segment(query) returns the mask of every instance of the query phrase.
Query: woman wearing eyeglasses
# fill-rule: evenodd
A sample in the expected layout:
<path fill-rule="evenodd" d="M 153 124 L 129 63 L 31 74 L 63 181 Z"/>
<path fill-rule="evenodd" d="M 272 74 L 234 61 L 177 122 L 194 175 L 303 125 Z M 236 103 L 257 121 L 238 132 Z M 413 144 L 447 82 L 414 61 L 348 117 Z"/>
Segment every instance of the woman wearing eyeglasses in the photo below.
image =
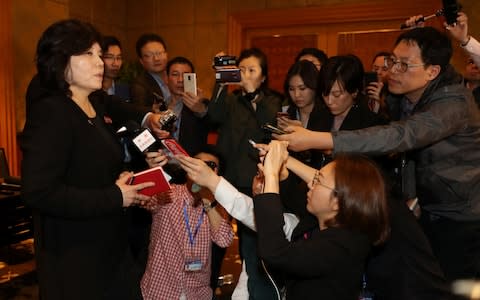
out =
<path fill-rule="evenodd" d="M 186 184 L 172 184 L 170 191 L 156 195 L 151 202 L 144 207 L 152 212 L 152 225 L 147 266 L 141 282 L 142 297 L 146 300 L 169 299 L 188 299 L 211 300 L 213 293 L 210 286 L 212 242 L 223 248 L 228 247 L 233 239 L 233 232 L 223 208 L 217 206 L 212 193 L 206 189 L 195 186 L 189 178 Z M 203 151 L 194 156 L 210 167 L 216 174 L 219 170 L 219 158 L 214 150 L 206 147 Z M 161 152 L 147 152 L 147 162 L 150 167 L 166 165 L 168 157 Z"/>
<path fill-rule="evenodd" d="M 263 193 L 254 197 L 255 218 L 258 236 L 258 247 L 260 256 L 270 268 L 282 271 L 286 277 L 286 299 L 358 299 L 365 262 L 372 245 L 377 245 L 386 240 L 389 232 L 389 226 L 384 182 L 380 171 L 370 160 L 362 156 L 348 155 L 338 155 L 336 159 L 319 170 L 315 170 L 293 159 L 288 159 L 287 143 L 274 141 L 270 144 L 268 152 L 264 160 L 263 171 L 265 181 Z M 318 227 L 294 236 L 291 241 L 286 240 L 283 228 L 283 208 L 279 193 L 279 178 L 285 175 L 287 159 L 289 168 L 309 184 L 309 191 L 307 195 L 307 210 L 318 219 Z"/>

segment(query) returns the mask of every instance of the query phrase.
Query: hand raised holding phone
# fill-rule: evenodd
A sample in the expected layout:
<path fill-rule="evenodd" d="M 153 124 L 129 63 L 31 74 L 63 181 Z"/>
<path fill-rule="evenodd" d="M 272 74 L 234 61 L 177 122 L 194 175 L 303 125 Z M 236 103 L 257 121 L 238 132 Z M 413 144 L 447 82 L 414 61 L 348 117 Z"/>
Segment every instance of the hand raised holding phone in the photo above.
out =
<path fill-rule="evenodd" d="M 189 93 L 193 95 L 197 96 L 197 88 L 196 73 L 183 73 L 183 81 L 184 91 L 185 93 Z"/>

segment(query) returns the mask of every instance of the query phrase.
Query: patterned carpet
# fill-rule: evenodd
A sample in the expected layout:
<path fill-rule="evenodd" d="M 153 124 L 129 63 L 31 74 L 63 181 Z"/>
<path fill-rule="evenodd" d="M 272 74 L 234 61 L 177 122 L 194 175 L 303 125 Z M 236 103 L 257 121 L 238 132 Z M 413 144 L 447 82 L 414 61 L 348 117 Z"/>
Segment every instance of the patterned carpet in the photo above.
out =
<path fill-rule="evenodd" d="M 29 239 L 17 244 L 0 247 L 0 300 L 8 300 L 12 299 L 19 300 L 28 300 L 38 299 L 38 288 L 36 278 L 33 248 L 33 239 Z"/>
<path fill-rule="evenodd" d="M 14 245 L 0 247 L 0 300 L 38 300 L 38 286 L 36 278 L 33 245 L 33 239 L 30 239 Z M 223 262 L 221 274 L 226 275 L 229 279 L 233 277 L 232 283 L 224 285 L 216 291 L 216 300 L 225 300 L 230 299 L 234 288 L 237 282 L 241 267 L 238 252 L 238 241 L 236 237 L 234 243 L 227 249 L 227 253 Z"/>

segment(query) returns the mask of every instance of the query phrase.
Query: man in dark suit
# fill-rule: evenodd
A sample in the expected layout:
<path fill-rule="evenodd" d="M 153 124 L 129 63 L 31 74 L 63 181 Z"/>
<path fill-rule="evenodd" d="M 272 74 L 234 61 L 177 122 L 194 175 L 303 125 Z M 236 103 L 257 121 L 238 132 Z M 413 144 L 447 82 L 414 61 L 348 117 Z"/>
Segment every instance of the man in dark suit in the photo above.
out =
<path fill-rule="evenodd" d="M 132 103 L 138 106 L 147 107 L 155 112 L 165 110 L 164 104 L 164 100 L 170 98 L 170 92 L 166 83 L 167 79 L 166 66 L 168 60 L 168 56 L 165 43 L 161 37 L 155 34 L 144 34 L 137 40 L 136 47 L 136 51 L 140 62 L 145 70 L 137 76 L 130 87 L 130 92 Z"/>
<path fill-rule="evenodd" d="M 209 102 L 203 96 L 202 89 L 197 89 L 196 95 L 189 92 L 184 92 L 184 73 L 194 73 L 194 67 L 190 60 L 184 57 L 176 57 L 169 61 L 166 68 L 168 81 L 168 87 L 171 93 L 170 97 L 166 99 L 166 103 L 169 109 L 173 111 L 177 117 L 176 127 L 172 134 L 186 150 L 191 155 L 200 151 L 207 144 L 208 127 L 206 119 L 206 106 Z"/>
<path fill-rule="evenodd" d="M 126 102 L 130 102 L 129 88 L 128 84 L 122 83 L 116 80 L 119 76 L 120 71 L 123 63 L 122 53 L 122 49 L 120 41 L 114 36 L 104 36 L 102 43 L 102 47 L 104 67 L 104 76 L 102 84 L 102 89 L 107 92 L 108 95 L 114 95 Z"/>

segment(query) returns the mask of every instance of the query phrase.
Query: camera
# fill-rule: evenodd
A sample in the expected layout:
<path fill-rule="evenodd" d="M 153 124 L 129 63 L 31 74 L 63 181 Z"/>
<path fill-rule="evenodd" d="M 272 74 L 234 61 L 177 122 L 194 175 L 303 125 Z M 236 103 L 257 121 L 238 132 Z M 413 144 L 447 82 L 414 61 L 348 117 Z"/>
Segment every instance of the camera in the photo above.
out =
<path fill-rule="evenodd" d="M 240 82 L 241 80 L 240 70 L 237 66 L 237 60 L 235 56 L 224 55 L 226 56 L 220 56 L 214 57 L 213 62 L 213 67 L 216 71 L 215 77 L 217 83 L 227 83 Z"/>
<path fill-rule="evenodd" d="M 214 57 L 213 64 L 213 65 L 215 68 L 220 67 L 234 66 L 235 68 L 237 65 L 237 61 L 235 56 L 223 55 L 225 56 L 218 56 Z"/>
<path fill-rule="evenodd" d="M 241 81 L 240 69 L 236 68 L 232 69 L 220 69 L 216 70 L 215 79 L 216 77 L 216 82 L 222 83 L 226 83 L 239 82 Z"/>
<path fill-rule="evenodd" d="M 461 9 L 461 5 L 458 4 L 456 0 L 442 0 L 443 8 L 443 13 L 447 24 L 451 25 L 456 23 L 456 20 L 458 16 L 458 13 Z"/>
<path fill-rule="evenodd" d="M 177 118 L 173 111 L 169 109 L 160 112 L 160 116 L 159 121 L 162 131 L 163 130 L 171 132 L 174 131 L 175 127 L 175 123 L 177 119 Z"/>

